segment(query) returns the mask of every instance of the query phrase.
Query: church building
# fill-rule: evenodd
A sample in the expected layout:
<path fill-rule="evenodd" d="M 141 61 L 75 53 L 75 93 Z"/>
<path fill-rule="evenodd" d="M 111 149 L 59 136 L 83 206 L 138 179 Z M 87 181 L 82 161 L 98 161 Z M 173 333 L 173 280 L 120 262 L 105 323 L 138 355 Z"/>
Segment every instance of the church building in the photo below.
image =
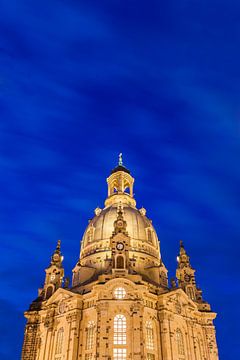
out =
<path fill-rule="evenodd" d="M 177 259 L 176 279 L 172 279 L 169 285 L 167 271 L 160 253 L 160 246 L 156 231 L 144 208 L 137 209 L 133 191 L 134 180 L 129 171 L 123 164 L 120 156 L 118 165 L 107 178 L 108 192 L 104 208 L 96 208 L 94 217 L 88 224 L 82 239 L 79 259 L 73 269 L 72 284 L 64 275 L 63 260 L 60 241 L 52 255 L 49 266 L 45 270 L 46 274 L 43 288 L 39 289 L 37 299 L 33 301 L 25 313 L 26 323 L 22 353 L 22 360 L 218 360 L 218 352 L 213 321 L 216 316 L 202 296 L 202 290 L 196 286 L 195 271 L 182 241 Z"/>

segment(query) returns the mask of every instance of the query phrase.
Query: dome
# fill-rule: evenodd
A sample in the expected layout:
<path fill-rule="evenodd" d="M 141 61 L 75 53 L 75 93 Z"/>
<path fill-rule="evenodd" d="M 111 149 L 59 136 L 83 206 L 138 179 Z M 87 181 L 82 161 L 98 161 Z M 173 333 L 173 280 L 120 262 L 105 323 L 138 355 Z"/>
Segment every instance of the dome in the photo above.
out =
<path fill-rule="evenodd" d="M 114 172 L 122 171 L 127 173 L 130 174 L 130 172 L 127 168 L 122 165 L 118 165 L 118 166 L 114 168 L 111 172 L 111 174 L 116 173 Z"/>
<path fill-rule="evenodd" d="M 131 206 L 126 205 L 122 204 L 123 217 L 127 224 L 126 229 L 127 232 L 132 244 L 136 241 L 139 241 L 144 244 L 147 244 L 158 251 L 159 248 L 157 235 L 151 221 L 147 218 L 145 214 L 147 212 L 143 208 L 139 210 Z M 97 208 L 96 211 L 97 215 L 90 221 L 84 234 L 82 241 L 82 252 L 90 246 L 95 243 L 96 245 L 100 242 L 109 240 L 112 237 L 114 229 L 114 221 L 116 220 L 119 203 L 115 203 L 110 206 L 102 210 Z"/>
<path fill-rule="evenodd" d="M 73 270 L 73 284 L 76 285 L 80 284 L 91 283 L 99 278 L 99 276 L 139 276 L 146 279 L 154 283 L 162 283 L 166 284 L 166 271 L 160 257 L 160 250 L 158 238 L 155 230 L 150 219 L 148 219 L 144 208 L 138 209 L 133 194 L 133 190 L 134 178 L 127 172 L 122 169 L 122 162 L 116 169 L 107 179 L 108 187 L 108 195 L 103 209 L 99 208 L 95 209 L 95 216 L 90 220 L 82 238 L 81 245 L 80 258 L 76 266 Z"/>
<path fill-rule="evenodd" d="M 81 282 L 91 282 L 102 274 L 113 274 L 114 271 L 123 276 L 123 271 L 129 274 L 137 274 L 151 282 L 156 283 L 161 282 L 160 277 L 163 276 L 163 282 L 167 277 L 162 275 L 161 269 L 162 263 L 160 256 L 159 241 L 155 230 L 150 220 L 146 216 L 146 209 L 138 209 L 126 204 L 116 202 L 102 210 L 98 208 L 95 210 L 96 214 L 93 219 L 89 222 L 82 239 L 80 257 L 79 263 L 75 269 L 74 284 Z M 125 224 L 122 232 L 117 232 L 118 221 Z M 121 256 L 123 258 L 122 265 L 116 265 Z M 119 211 L 123 217 L 119 220 Z M 117 200 L 117 196 L 113 199 Z"/>

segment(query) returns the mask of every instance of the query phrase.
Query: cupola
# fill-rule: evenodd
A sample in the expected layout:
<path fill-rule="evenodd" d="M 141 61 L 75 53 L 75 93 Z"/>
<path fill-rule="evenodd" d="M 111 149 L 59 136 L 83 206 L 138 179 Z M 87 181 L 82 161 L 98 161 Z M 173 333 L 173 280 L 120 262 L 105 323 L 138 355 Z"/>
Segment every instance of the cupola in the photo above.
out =
<path fill-rule="evenodd" d="M 107 179 L 108 189 L 108 197 L 105 202 L 105 206 L 109 206 L 114 203 L 119 202 L 126 203 L 133 206 L 136 206 L 136 202 L 133 196 L 133 189 L 134 179 L 131 175 L 129 170 L 123 165 L 122 156 L 122 152 L 119 155 L 119 161 L 117 166 L 112 170 L 110 175 Z"/>

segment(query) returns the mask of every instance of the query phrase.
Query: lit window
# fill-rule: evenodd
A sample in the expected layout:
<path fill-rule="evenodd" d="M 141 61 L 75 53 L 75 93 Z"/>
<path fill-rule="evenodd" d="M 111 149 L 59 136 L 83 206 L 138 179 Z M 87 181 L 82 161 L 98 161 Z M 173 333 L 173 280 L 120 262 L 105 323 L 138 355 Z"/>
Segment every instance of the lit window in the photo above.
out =
<path fill-rule="evenodd" d="M 121 299 L 125 298 L 126 294 L 126 290 L 122 287 L 118 287 L 114 290 L 114 294 L 115 298 L 120 299 Z"/>
<path fill-rule="evenodd" d="M 64 329 L 62 328 L 60 328 L 57 333 L 56 346 L 55 354 L 57 355 L 62 354 L 63 343 L 63 339 Z"/>
<path fill-rule="evenodd" d="M 184 347 L 183 337 L 182 333 L 180 329 L 177 329 L 176 332 L 176 340 L 177 344 L 178 354 L 179 355 L 182 360 L 185 354 Z"/>
<path fill-rule="evenodd" d="M 147 360 L 155 360 L 155 355 L 150 353 L 147 353 Z"/>
<path fill-rule="evenodd" d="M 116 348 L 114 348 L 113 351 L 113 359 L 116 360 L 125 360 L 127 359 L 126 355 L 127 357 L 126 349 Z"/>
<path fill-rule="evenodd" d="M 94 342 L 94 331 L 95 325 L 94 321 L 89 321 L 88 324 L 87 329 L 86 333 L 87 331 L 86 338 L 86 350 L 89 350 L 93 348 Z"/>
<path fill-rule="evenodd" d="M 146 324 L 146 348 L 150 350 L 154 350 L 154 346 L 153 329 L 152 323 L 151 321 L 147 321 Z"/>
<path fill-rule="evenodd" d="M 121 314 L 114 316 L 114 345 L 126 345 L 126 317 L 123 315 L 119 315 Z"/>

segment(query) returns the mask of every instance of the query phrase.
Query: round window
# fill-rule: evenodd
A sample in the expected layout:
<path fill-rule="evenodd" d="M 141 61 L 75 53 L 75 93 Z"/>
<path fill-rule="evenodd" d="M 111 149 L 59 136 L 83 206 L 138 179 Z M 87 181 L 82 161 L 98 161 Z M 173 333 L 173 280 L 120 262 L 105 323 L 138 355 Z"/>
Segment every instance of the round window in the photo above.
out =
<path fill-rule="evenodd" d="M 114 294 L 115 298 L 119 299 L 123 299 L 126 295 L 126 290 L 122 287 L 118 287 L 114 290 Z"/>

